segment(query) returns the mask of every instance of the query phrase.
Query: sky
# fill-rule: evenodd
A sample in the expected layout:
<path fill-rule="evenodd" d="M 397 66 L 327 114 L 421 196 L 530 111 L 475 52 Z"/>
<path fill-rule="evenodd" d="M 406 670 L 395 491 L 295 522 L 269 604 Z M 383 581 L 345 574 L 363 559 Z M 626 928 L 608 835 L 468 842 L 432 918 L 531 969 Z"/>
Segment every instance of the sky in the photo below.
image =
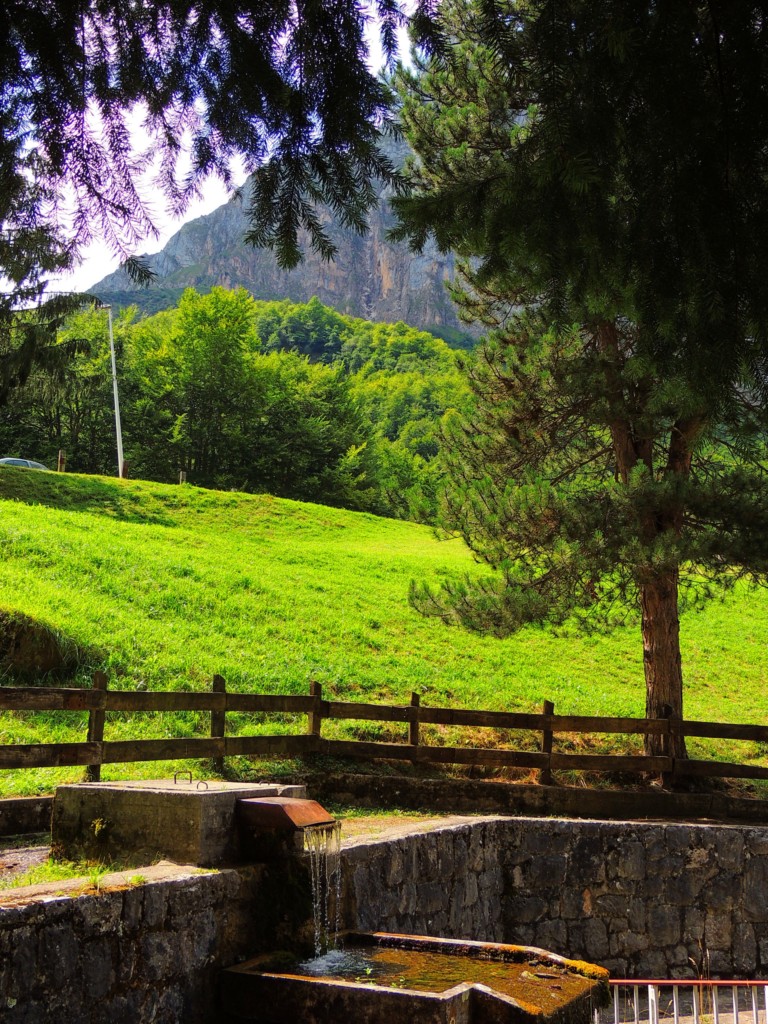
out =
<path fill-rule="evenodd" d="M 220 180 L 212 178 L 203 183 L 201 198 L 192 203 L 183 217 L 173 218 L 166 216 L 158 216 L 156 225 L 159 232 L 158 237 L 147 236 L 140 245 L 135 255 L 159 252 L 184 223 L 210 213 L 229 199 L 230 194 Z M 81 263 L 73 273 L 63 276 L 56 281 L 56 287 L 64 291 L 86 291 L 103 278 L 117 269 L 121 261 L 121 257 L 113 252 L 107 244 L 101 241 L 96 241 L 84 250 Z"/>
<path fill-rule="evenodd" d="M 160 251 L 183 224 L 212 212 L 227 201 L 231 194 L 219 179 L 211 178 L 203 183 L 200 198 L 191 204 L 183 216 L 174 218 L 158 213 L 154 222 L 159 234 L 145 237 L 132 255 L 152 254 Z M 57 290 L 81 292 L 86 291 L 116 269 L 122 261 L 120 256 L 114 253 L 107 244 L 96 240 L 83 251 L 81 261 L 76 270 L 51 282 Z M 383 62 L 378 27 L 372 18 L 367 34 L 370 51 L 370 66 L 381 69 Z M 408 47 L 406 33 L 402 31 L 400 41 L 400 53 L 407 53 Z M 235 173 L 235 185 L 240 186 L 245 178 L 244 173 Z M 413 5 L 407 2 L 403 5 L 408 11 Z M 137 119 L 137 137 L 141 134 Z"/>

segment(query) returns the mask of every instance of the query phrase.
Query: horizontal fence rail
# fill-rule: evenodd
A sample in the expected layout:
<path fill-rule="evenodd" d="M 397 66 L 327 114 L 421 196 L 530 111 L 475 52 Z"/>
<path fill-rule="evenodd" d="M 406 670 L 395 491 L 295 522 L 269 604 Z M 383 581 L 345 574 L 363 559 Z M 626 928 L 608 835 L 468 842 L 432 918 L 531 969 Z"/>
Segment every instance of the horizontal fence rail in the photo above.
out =
<path fill-rule="evenodd" d="M 768 779 L 768 767 L 662 756 L 563 753 L 553 749 L 556 733 L 612 734 L 701 737 L 768 742 L 768 726 L 662 719 L 555 715 L 552 702 L 545 702 L 542 714 L 423 706 L 415 693 L 407 706 L 323 700 L 321 684 L 311 683 L 309 695 L 227 693 L 225 679 L 216 675 L 210 692 L 109 690 L 105 674 L 96 672 L 91 689 L 56 687 L 0 687 L 0 713 L 24 711 L 88 712 L 88 734 L 85 742 L 0 745 L 0 769 L 74 766 L 85 765 L 90 779 L 98 779 L 100 764 L 161 760 L 212 758 L 220 770 L 227 756 L 291 756 L 316 753 L 371 759 L 405 760 L 414 763 L 461 764 L 538 770 L 541 782 L 551 782 L 551 771 L 613 772 Z M 210 737 L 104 741 L 104 727 L 107 713 L 142 713 L 194 711 L 210 713 Z M 523 750 L 504 747 L 449 746 L 424 743 L 421 726 L 449 726 L 534 733 L 539 750 Z M 307 715 L 307 726 L 304 734 L 226 736 L 227 713 Z M 407 725 L 407 743 L 322 738 L 322 724 L 325 720 L 369 721 Z"/>

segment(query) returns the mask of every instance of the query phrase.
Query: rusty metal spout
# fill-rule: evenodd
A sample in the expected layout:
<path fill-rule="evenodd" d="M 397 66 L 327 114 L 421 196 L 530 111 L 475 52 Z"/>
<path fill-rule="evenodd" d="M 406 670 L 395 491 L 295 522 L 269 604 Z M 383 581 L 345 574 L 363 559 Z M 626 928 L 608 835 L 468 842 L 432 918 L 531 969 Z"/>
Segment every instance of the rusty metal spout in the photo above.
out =
<path fill-rule="evenodd" d="M 335 818 L 314 800 L 283 797 L 244 798 L 237 801 L 237 815 L 241 826 L 254 831 L 269 830 L 287 832 L 293 832 L 307 828 L 334 824 Z"/>

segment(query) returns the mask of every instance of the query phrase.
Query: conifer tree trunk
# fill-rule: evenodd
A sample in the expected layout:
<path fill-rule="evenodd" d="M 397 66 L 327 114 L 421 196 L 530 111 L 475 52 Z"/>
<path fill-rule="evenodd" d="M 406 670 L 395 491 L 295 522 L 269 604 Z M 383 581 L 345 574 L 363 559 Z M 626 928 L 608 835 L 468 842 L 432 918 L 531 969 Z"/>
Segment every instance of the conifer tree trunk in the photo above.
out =
<path fill-rule="evenodd" d="M 678 571 L 675 569 L 667 574 L 642 583 L 640 589 L 644 667 L 646 687 L 646 718 L 682 718 L 683 706 L 683 687 L 679 633 L 678 596 Z M 645 752 L 650 755 L 670 755 L 677 758 L 687 757 L 684 736 L 647 735 L 645 739 Z"/>
<path fill-rule="evenodd" d="M 646 696 L 646 718 L 683 718 L 683 689 L 678 606 L 679 567 L 675 566 L 664 573 L 647 573 L 639 582 Z M 603 322 L 597 328 L 598 347 L 606 359 L 603 369 L 607 393 L 613 413 L 609 423 L 618 476 L 626 486 L 637 464 L 644 464 L 650 474 L 654 473 L 652 437 L 636 434 L 625 403 L 624 385 L 619 369 L 622 359 L 619 346 L 619 337 L 615 323 Z M 688 478 L 691 469 L 692 443 L 701 426 L 701 418 L 694 418 L 676 422 L 670 434 L 666 468 L 666 474 Z M 682 508 L 671 508 L 662 515 L 656 509 L 648 513 L 643 524 L 643 539 L 650 545 L 663 530 L 679 532 L 682 525 Z M 666 755 L 681 758 L 687 757 L 684 736 L 647 735 L 643 744 L 647 755 Z"/>

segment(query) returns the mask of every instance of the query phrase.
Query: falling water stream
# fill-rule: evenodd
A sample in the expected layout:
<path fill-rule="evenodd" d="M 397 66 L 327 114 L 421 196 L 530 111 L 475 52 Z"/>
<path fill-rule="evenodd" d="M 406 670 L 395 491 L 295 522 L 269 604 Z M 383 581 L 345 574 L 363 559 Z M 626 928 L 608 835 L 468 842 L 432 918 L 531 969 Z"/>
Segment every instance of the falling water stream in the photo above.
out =
<path fill-rule="evenodd" d="M 304 848 L 309 854 L 311 878 L 314 925 L 314 940 L 315 956 L 320 957 L 336 946 L 336 937 L 339 930 L 341 882 L 340 859 L 340 839 L 341 823 L 337 821 L 333 823 L 303 828 Z"/>

